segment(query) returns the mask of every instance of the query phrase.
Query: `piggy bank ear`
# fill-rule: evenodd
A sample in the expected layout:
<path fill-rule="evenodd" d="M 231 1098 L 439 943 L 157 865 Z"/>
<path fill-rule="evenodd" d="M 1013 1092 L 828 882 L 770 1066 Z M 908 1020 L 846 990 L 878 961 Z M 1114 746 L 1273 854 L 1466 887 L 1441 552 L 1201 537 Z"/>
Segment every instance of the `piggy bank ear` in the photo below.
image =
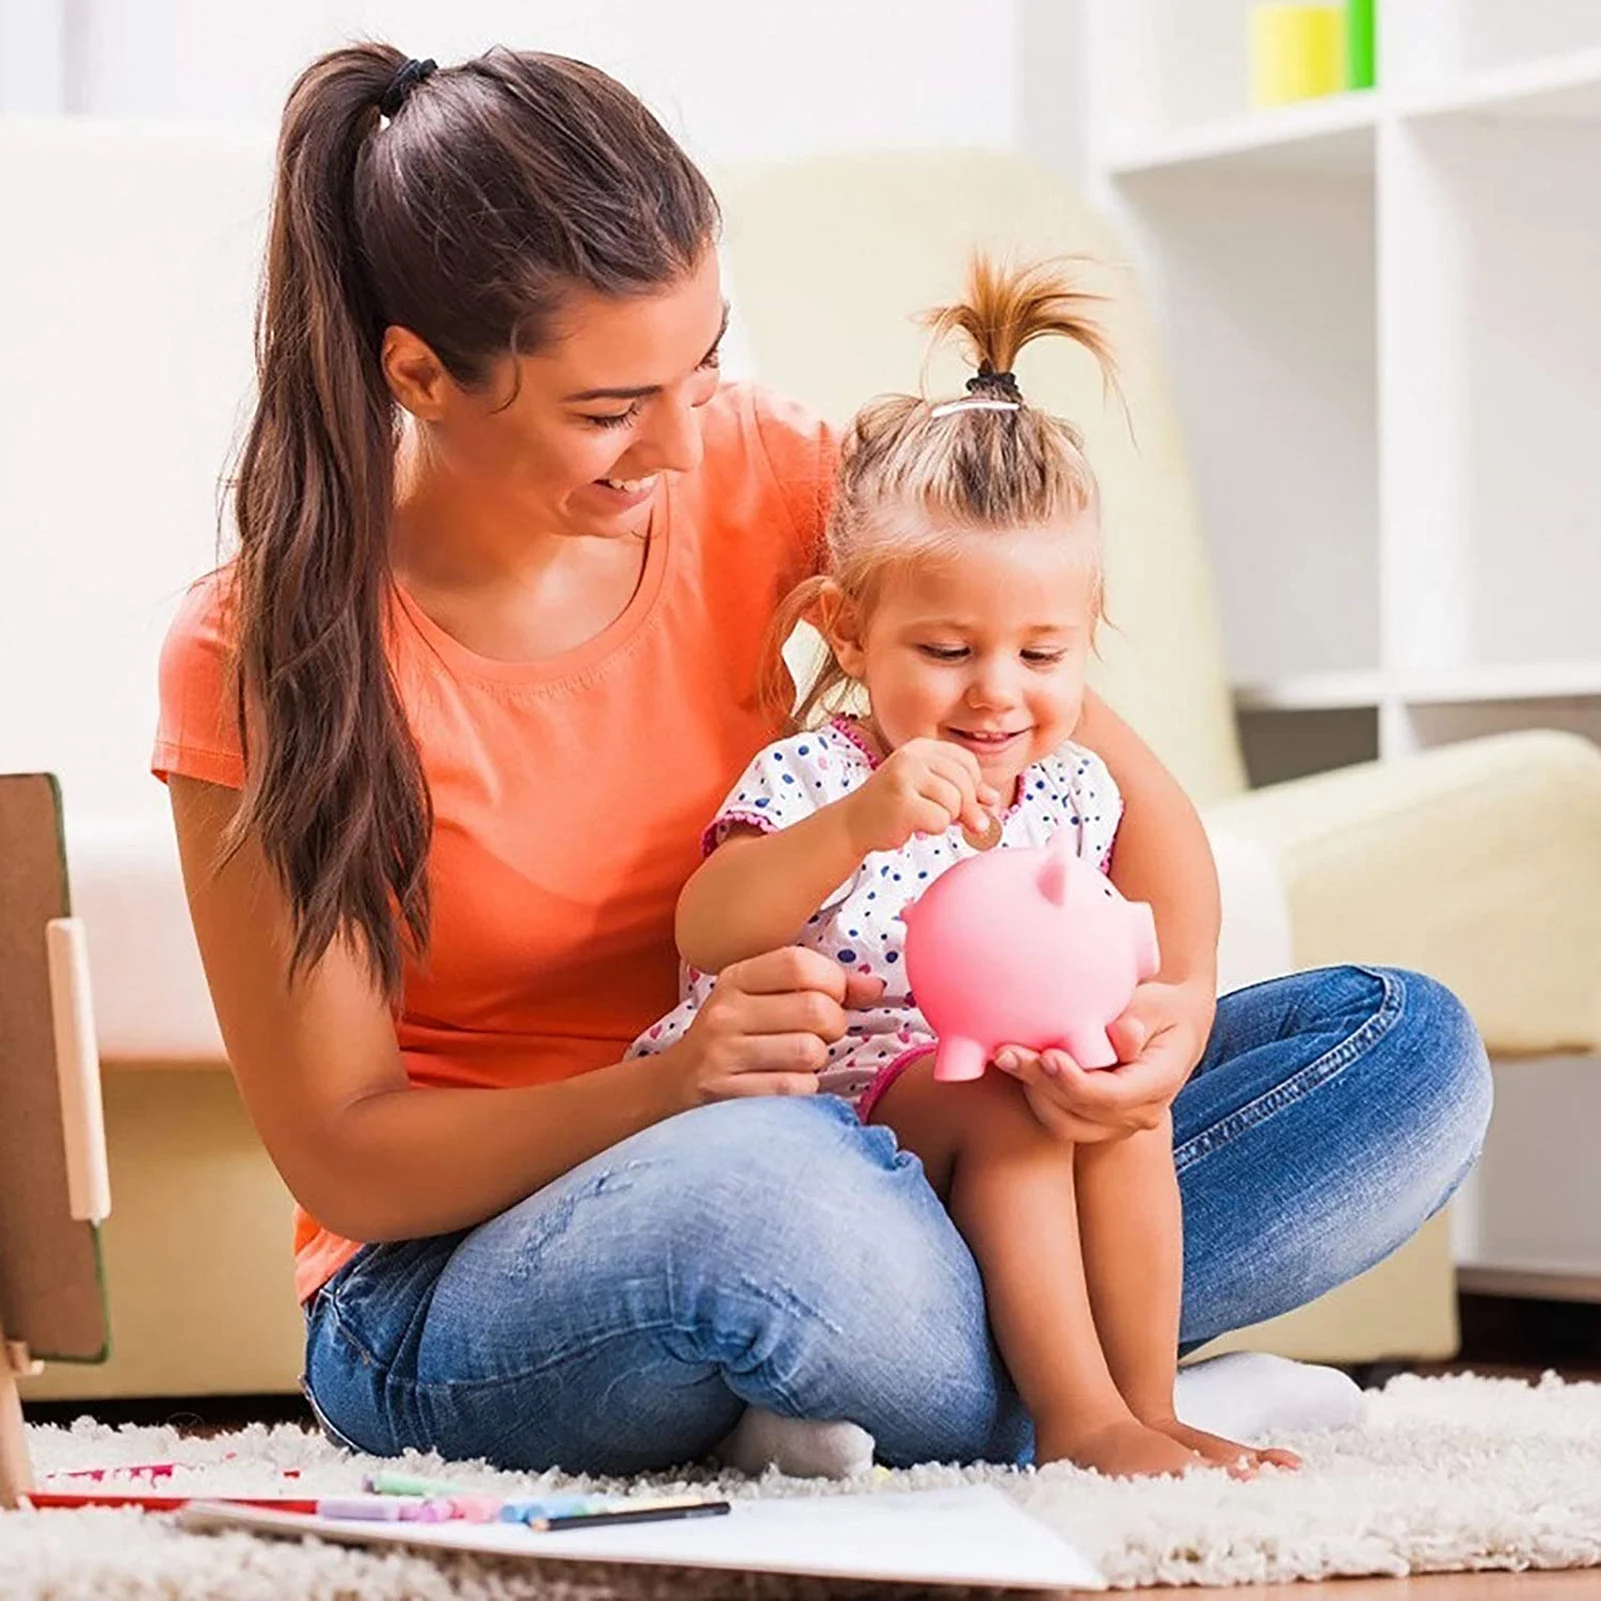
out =
<path fill-rule="evenodd" d="M 1071 852 L 1065 828 L 1054 836 L 1049 847 L 1046 861 L 1040 870 L 1037 879 L 1038 887 L 1045 898 L 1055 904 L 1065 906 L 1068 894 L 1069 861 Z"/>

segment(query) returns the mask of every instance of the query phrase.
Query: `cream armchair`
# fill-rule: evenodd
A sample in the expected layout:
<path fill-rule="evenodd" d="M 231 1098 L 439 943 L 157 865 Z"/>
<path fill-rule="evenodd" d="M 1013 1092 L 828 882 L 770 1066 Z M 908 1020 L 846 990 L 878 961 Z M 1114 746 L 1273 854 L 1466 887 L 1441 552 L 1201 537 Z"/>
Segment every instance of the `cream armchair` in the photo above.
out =
<path fill-rule="evenodd" d="M 1411 965 L 1443 980 L 1462 996 L 1495 1054 L 1597 1049 L 1601 1035 L 1601 751 L 1577 737 L 1541 732 L 1503 736 L 1246 792 L 1208 569 L 1178 425 L 1152 322 L 1118 245 L 1095 215 L 1055 179 L 1005 154 L 836 157 L 783 168 L 720 174 L 739 356 L 762 379 L 840 418 L 876 391 L 917 384 L 926 342 L 911 314 L 952 297 L 972 245 L 1023 256 L 1081 254 L 1086 285 L 1101 293 L 1128 410 L 1104 391 L 1093 361 L 1075 350 L 1034 346 L 1018 362 L 1025 392 L 1081 424 L 1104 492 L 1110 616 L 1097 687 L 1151 742 L 1201 805 L 1223 880 L 1222 986 L 1228 988 L 1293 968 L 1349 961 Z M 1226 1341 L 1342 1361 L 1449 1355 L 1456 1347 L 1454 1277 L 1444 1217 L 1385 1263 L 1312 1307 Z M 928 381 L 956 392 L 965 373 L 938 357 Z"/>

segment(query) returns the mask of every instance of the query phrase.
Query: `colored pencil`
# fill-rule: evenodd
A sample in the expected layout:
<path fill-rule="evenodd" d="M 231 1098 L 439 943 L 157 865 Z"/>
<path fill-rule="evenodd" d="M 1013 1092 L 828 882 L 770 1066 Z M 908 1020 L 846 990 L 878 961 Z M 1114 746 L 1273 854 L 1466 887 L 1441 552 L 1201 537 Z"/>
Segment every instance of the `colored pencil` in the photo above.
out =
<path fill-rule="evenodd" d="M 630 1510 L 625 1508 L 610 1511 L 588 1512 L 527 1519 L 526 1527 L 537 1532 L 555 1532 L 566 1529 L 591 1528 L 603 1525 L 672 1520 L 725 1515 L 731 1512 L 731 1504 L 725 1501 L 705 1501 L 674 1506 L 648 1506 Z"/>
<path fill-rule="evenodd" d="M 524 1524 L 531 1529 L 541 1532 L 606 1524 L 672 1520 L 680 1518 L 723 1515 L 731 1509 L 727 1501 L 684 1496 L 628 1501 L 599 1499 L 580 1495 L 557 1495 L 549 1498 L 510 1499 L 500 1508 L 500 1521 Z"/>

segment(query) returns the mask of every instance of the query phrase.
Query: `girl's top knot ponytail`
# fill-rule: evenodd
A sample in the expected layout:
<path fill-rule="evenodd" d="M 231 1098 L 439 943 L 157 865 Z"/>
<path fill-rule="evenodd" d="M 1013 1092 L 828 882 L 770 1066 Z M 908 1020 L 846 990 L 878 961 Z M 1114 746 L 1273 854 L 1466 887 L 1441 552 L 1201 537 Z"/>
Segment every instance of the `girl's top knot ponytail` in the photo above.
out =
<path fill-rule="evenodd" d="M 969 394 L 982 396 L 993 395 L 1019 405 L 1023 404 L 1023 397 L 1014 374 L 1010 371 L 995 371 L 987 359 L 981 359 L 976 374 L 967 380 L 965 387 Z"/>

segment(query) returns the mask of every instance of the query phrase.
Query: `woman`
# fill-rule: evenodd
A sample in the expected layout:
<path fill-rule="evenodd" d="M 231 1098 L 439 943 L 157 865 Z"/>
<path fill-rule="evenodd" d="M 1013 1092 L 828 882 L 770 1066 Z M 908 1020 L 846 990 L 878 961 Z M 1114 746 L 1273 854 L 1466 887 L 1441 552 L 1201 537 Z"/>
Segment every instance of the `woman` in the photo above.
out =
<path fill-rule="evenodd" d="M 789 405 L 718 380 L 717 210 L 703 178 L 637 101 L 598 71 L 560 58 L 498 51 L 446 71 L 370 44 L 325 55 L 297 81 L 285 112 L 258 339 L 260 399 L 239 467 L 237 561 L 192 590 L 164 650 L 156 772 L 169 780 L 191 908 L 223 1034 L 250 1114 L 297 1201 L 296 1280 L 308 1317 L 307 1388 L 331 1431 L 370 1452 L 422 1447 L 517 1465 L 620 1473 L 703 1455 L 753 1408 L 865 1427 L 886 1462 L 1028 1458 L 1031 1426 L 991 1345 L 974 1263 L 914 1160 L 817 1088 L 814 1073 L 872 987 L 814 953 L 788 948 L 729 966 L 687 1037 L 660 1056 L 622 1061 L 625 1044 L 674 1000 L 673 903 L 696 862 L 699 830 L 750 755 L 775 734 L 756 693 L 762 638 L 778 598 L 813 568 L 834 453 L 828 431 Z M 1105 759 L 1128 802 L 1114 873 L 1125 894 L 1153 902 L 1166 964 L 1115 1027 L 1125 1066 L 1062 1101 L 1076 1139 L 1117 1138 L 1172 1116 L 1185 1210 L 1184 1340 L 1189 1345 L 1305 1301 L 1387 1254 L 1444 1202 L 1472 1161 L 1488 1112 L 1488 1071 L 1473 1027 L 1449 993 L 1412 973 L 1338 968 L 1213 999 L 1218 894 L 1194 810 L 1139 739 L 1092 697 L 1075 736 Z"/>

